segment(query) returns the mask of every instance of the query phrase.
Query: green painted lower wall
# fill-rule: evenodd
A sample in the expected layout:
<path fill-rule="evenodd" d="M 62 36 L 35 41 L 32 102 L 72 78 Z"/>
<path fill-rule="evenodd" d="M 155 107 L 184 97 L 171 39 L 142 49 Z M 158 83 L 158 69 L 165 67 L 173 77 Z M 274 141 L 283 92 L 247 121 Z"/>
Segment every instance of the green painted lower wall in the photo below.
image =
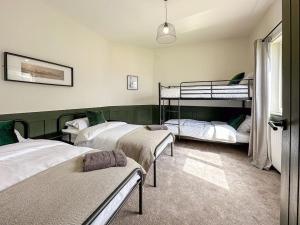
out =
<path fill-rule="evenodd" d="M 232 118 L 237 116 L 241 114 L 250 115 L 251 113 L 251 108 L 244 108 L 222 107 L 213 107 L 191 106 L 181 106 L 180 112 L 181 114 L 181 119 L 191 119 L 205 121 L 222 121 L 226 122 Z M 153 123 L 159 123 L 159 107 L 157 106 L 153 106 Z M 178 118 L 178 114 L 176 113 L 169 113 L 167 111 L 165 116 L 167 120 L 168 119 L 170 118 L 174 119 Z M 176 110 L 178 110 L 178 108 L 174 106 L 172 108 L 171 106 L 171 111 Z"/>
<path fill-rule="evenodd" d="M 103 111 L 107 120 L 118 120 L 123 121 L 134 124 L 151 124 L 153 120 L 152 117 L 153 109 L 153 105 L 137 105 L 133 106 L 114 106 L 93 108 L 81 109 L 64 110 L 39 112 L 25 113 L 14 114 L 0 115 L 0 120 L 7 120 L 20 119 L 24 120 L 28 122 L 30 127 L 30 132 L 29 136 L 34 137 L 55 132 L 56 132 L 57 128 L 57 119 L 60 115 L 64 114 L 73 113 L 80 113 L 85 112 L 88 110 L 100 111 L 101 110 Z"/>
<path fill-rule="evenodd" d="M 156 105 L 133 105 L 131 106 L 115 106 L 81 109 L 50 111 L 41 112 L 23 113 L 16 114 L 0 115 L 0 120 L 22 119 L 28 122 L 30 127 L 30 137 L 34 137 L 58 131 L 57 130 L 57 119 L 60 115 L 70 113 L 82 113 L 88 110 L 103 111 L 107 120 L 116 120 L 123 121 L 134 124 L 159 124 L 159 107 Z M 242 114 L 251 114 L 251 109 L 247 108 L 208 107 L 192 106 L 181 106 L 181 118 L 186 119 L 191 119 L 209 121 L 226 121 L 235 116 Z M 177 118 L 176 114 L 172 113 L 166 115 L 166 118 Z M 74 118 L 65 118 L 65 120 L 72 119 Z M 21 127 L 17 128 L 21 130 Z"/>

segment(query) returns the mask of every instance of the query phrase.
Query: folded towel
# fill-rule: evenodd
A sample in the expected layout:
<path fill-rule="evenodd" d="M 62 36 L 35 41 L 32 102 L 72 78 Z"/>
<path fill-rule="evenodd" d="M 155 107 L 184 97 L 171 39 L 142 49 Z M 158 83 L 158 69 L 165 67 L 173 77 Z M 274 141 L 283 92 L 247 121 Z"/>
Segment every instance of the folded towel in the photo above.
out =
<path fill-rule="evenodd" d="M 127 164 L 127 158 L 125 154 L 122 150 L 116 150 L 118 151 L 113 151 L 113 152 L 115 156 L 116 167 L 125 167 Z"/>
<path fill-rule="evenodd" d="M 83 171 L 86 172 L 101 169 L 112 167 L 125 167 L 127 164 L 127 158 L 123 151 L 119 150 L 117 151 L 102 151 L 91 153 L 89 153 L 84 156 L 83 163 Z"/>
<path fill-rule="evenodd" d="M 168 127 L 164 125 L 147 125 L 147 128 L 152 131 L 159 130 L 168 130 Z"/>

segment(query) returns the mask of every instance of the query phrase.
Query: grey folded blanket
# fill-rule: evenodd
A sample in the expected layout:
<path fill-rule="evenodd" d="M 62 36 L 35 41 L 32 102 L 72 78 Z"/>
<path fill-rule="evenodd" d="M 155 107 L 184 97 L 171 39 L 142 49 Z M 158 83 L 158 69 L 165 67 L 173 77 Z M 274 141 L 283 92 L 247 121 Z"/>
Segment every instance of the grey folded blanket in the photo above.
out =
<path fill-rule="evenodd" d="M 159 130 L 168 130 L 168 127 L 164 125 L 147 125 L 147 127 L 146 125 L 147 129 L 152 131 Z"/>
<path fill-rule="evenodd" d="M 84 156 L 83 163 L 83 172 L 86 172 L 101 169 L 112 167 L 125 167 L 127 164 L 127 158 L 123 151 L 119 150 L 115 151 L 102 151 L 91 153 L 89 153 Z"/>

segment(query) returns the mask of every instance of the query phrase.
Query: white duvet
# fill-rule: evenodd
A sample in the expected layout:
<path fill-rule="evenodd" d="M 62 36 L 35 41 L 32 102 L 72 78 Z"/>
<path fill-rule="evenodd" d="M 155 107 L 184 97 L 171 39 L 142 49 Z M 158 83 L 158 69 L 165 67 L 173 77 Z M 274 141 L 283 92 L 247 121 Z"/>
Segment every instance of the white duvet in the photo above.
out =
<path fill-rule="evenodd" d="M 14 144 L 6 145 L 0 147 L 0 191 L 5 189 L 21 181 L 47 169 L 54 166 L 73 158 L 83 154 L 91 150 L 92 149 L 80 147 L 76 147 L 66 144 L 62 142 L 46 140 L 26 140 L 26 141 Z"/>
<path fill-rule="evenodd" d="M 83 130 L 79 131 L 74 144 L 78 146 L 90 147 L 91 148 L 103 150 L 114 150 L 117 148 L 118 140 L 123 136 L 133 131 L 138 128 L 143 127 L 140 125 L 136 125 L 128 124 L 124 122 L 106 122 L 101 124 L 87 128 Z M 162 151 L 171 143 L 174 141 L 172 136 L 170 136 L 158 147 L 156 156 L 159 156 Z"/>
<path fill-rule="evenodd" d="M 104 122 L 106 123 L 99 124 L 85 129 L 80 131 L 78 134 L 74 144 L 78 146 L 82 146 L 94 148 L 104 150 L 114 150 L 116 149 L 118 140 L 123 136 L 136 129 L 142 126 L 140 125 L 136 125 L 128 124 L 124 122 Z"/>
<path fill-rule="evenodd" d="M 247 143 L 249 138 L 249 134 L 241 134 L 228 124 L 224 122 L 214 121 L 210 122 L 193 120 L 189 119 L 180 119 L 180 135 L 202 140 L 214 141 L 214 142 L 237 143 Z M 166 126 L 170 129 L 173 134 L 178 135 L 178 119 L 173 119 L 166 122 Z"/>

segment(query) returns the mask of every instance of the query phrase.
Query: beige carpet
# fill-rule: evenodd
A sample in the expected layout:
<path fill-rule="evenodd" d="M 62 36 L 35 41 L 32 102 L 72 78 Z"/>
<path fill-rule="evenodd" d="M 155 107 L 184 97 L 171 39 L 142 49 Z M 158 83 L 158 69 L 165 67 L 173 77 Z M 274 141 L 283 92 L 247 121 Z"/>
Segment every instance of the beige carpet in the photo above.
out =
<path fill-rule="evenodd" d="M 274 225 L 279 224 L 280 184 L 280 175 L 274 171 L 262 171 L 255 168 L 250 164 L 247 156 L 247 152 L 246 148 L 229 145 L 213 144 L 188 141 L 183 141 L 176 144 L 174 158 L 168 157 L 169 151 L 167 151 L 158 159 L 158 188 L 151 187 L 152 181 L 152 169 L 148 175 L 144 191 L 144 215 L 137 215 L 138 205 L 138 197 L 137 192 L 134 193 L 112 223 L 114 225 L 133 225 L 137 224 L 146 225 L 236 225 Z"/>

